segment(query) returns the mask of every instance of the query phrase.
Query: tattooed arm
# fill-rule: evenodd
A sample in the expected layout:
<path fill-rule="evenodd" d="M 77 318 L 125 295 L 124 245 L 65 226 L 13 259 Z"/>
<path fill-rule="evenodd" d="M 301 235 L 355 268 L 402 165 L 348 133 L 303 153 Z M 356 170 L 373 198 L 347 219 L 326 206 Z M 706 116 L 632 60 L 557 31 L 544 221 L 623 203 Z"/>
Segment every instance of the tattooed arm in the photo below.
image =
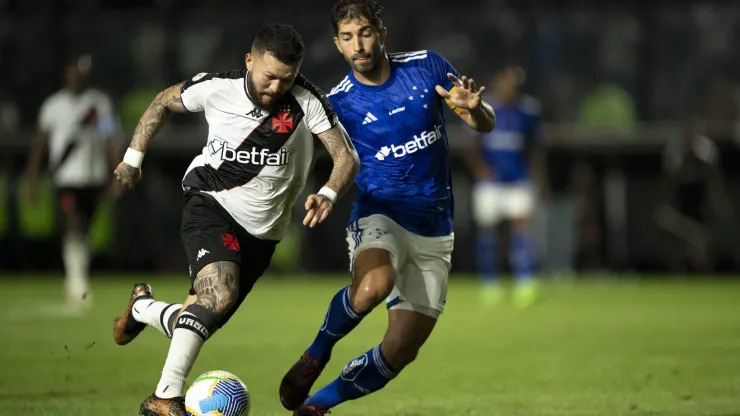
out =
<path fill-rule="evenodd" d="M 160 129 L 171 113 L 186 113 L 187 109 L 183 104 L 181 96 L 181 92 L 182 82 L 160 92 L 154 99 L 142 116 L 135 129 L 130 147 L 139 151 L 145 152 L 151 139 Z"/>
<path fill-rule="evenodd" d="M 159 93 L 154 99 L 140 119 L 134 131 L 127 155 L 115 170 L 115 176 L 125 188 L 131 189 L 137 184 L 141 177 L 141 170 L 139 166 L 133 166 L 141 163 L 140 161 L 147 149 L 150 141 L 163 125 L 172 113 L 185 113 L 188 111 L 182 101 L 181 93 L 182 83 L 167 88 Z M 130 153 L 132 149 L 134 154 L 141 154 L 137 163 L 129 164 L 126 158 Z"/>
<path fill-rule="evenodd" d="M 305 207 L 308 212 L 302 224 L 312 227 L 324 221 L 331 211 L 335 199 L 342 196 L 351 186 L 360 168 L 360 162 L 356 151 L 349 137 L 341 124 L 337 123 L 334 127 L 318 135 L 333 160 L 333 168 L 328 181 L 319 193 L 311 195 L 307 199 Z"/>
<path fill-rule="evenodd" d="M 338 197 L 341 197 L 351 186 L 357 173 L 359 172 L 360 164 L 358 155 L 350 139 L 342 125 L 338 123 L 336 126 L 318 135 L 318 137 L 325 146 L 333 161 L 333 168 L 328 181 L 325 186 L 329 187 L 336 192 Z"/>

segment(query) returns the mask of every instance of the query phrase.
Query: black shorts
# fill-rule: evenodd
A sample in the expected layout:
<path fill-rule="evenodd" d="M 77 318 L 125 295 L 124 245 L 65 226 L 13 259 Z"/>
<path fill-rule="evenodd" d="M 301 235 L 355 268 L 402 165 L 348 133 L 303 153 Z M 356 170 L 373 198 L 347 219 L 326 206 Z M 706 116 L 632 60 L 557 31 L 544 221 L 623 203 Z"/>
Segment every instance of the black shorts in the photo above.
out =
<path fill-rule="evenodd" d="M 63 225 L 65 223 L 64 219 L 72 216 L 76 216 L 82 231 L 87 231 L 94 214 L 103 195 L 104 187 L 58 187 L 56 190 L 57 202 Z"/>
<path fill-rule="evenodd" d="M 192 285 L 199 271 L 206 265 L 220 261 L 229 261 L 239 264 L 240 274 L 238 302 L 230 313 L 233 313 L 268 267 L 278 241 L 258 239 L 250 234 L 234 220 L 228 212 L 209 195 L 195 192 L 189 192 L 185 194 L 186 199 L 182 217 L 181 236 L 188 260 L 191 283 L 191 294 L 195 294 Z"/>

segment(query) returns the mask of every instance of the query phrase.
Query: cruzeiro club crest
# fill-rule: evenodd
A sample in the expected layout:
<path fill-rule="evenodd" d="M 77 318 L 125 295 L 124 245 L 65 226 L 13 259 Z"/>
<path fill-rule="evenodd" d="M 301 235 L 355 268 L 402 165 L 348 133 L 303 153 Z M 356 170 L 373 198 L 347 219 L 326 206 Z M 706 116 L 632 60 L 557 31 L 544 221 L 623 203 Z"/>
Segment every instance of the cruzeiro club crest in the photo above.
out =
<path fill-rule="evenodd" d="M 354 381 L 361 371 L 367 366 L 368 362 L 368 357 L 366 353 L 362 356 L 357 358 L 352 361 L 342 370 L 341 377 L 343 380 L 350 381 Z"/>

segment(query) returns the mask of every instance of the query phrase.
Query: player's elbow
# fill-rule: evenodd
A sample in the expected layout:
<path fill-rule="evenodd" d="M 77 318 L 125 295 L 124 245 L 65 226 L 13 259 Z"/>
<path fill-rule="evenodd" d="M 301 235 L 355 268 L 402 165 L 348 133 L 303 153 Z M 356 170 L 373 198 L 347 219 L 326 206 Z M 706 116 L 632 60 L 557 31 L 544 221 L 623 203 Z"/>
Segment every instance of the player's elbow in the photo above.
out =
<path fill-rule="evenodd" d="M 473 121 L 467 124 L 476 132 L 482 134 L 489 133 L 493 130 L 495 126 L 495 122 L 485 121 Z"/>
<path fill-rule="evenodd" d="M 360 160 L 358 154 L 355 149 L 348 149 L 347 152 L 342 159 L 347 171 L 351 173 L 351 177 L 353 178 L 359 173 L 360 167 Z"/>
<path fill-rule="evenodd" d="M 482 126 L 478 125 L 478 128 L 476 128 L 476 131 L 480 133 L 488 133 L 492 132 L 495 126 L 495 123 L 487 123 Z"/>
<path fill-rule="evenodd" d="M 476 130 L 480 133 L 490 133 L 494 129 L 496 124 L 496 120 L 495 113 L 491 110 L 487 112 L 485 119 L 483 123 L 478 122 Z"/>
<path fill-rule="evenodd" d="M 350 152 L 351 159 L 351 163 L 352 175 L 355 176 L 358 174 L 361 166 L 361 162 L 360 161 L 359 156 L 356 150 L 352 149 Z"/>

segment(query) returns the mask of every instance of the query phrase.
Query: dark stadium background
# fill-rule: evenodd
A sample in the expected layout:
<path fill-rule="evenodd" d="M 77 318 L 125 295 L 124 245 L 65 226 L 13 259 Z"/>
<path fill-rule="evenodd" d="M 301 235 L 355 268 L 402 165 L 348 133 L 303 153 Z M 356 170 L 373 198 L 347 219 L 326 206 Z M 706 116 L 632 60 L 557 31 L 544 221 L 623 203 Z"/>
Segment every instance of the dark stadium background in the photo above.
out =
<path fill-rule="evenodd" d="M 738 11 L 727 4 L 680 2 L 663 6 L 638 2 L 538 2 L 472 1 L 451 2 L 429 0 L 387 2 L 385 16 L 391 51 L 434 49 L 448 57 L 459 70 L 483 82 L 503 63 L 519 62 L 528 72 L 525 90 L 542 101 L 547 125 L 545 137 L 549 145 L 551 201 L 538 202 L 540 218 L 550 220 L 551 229 L 539 228 L 540 248 L 545 254 L 563 231 L 552 225 L 559 209 L 571 210 L 572 266 L 595 271 L 664 271 L 671 240 L 653 221 L 662 145 L 677 135 L 677 125 L 688 111 L 698 111 L 711 123 L 710 137 L 718 143 L 733 200 L 738 200 L 738 77 L 740 65 Z M 18 186 L 25 166 L 26 152 L 41 101 L 60 86 L 62 62 L 69 51 L 87 51 L 94 57 L 94 84 L 112 94 L 122 120 L 124 137 L 127 141 L 139 115 L 159 89 L 203 71 L 219 71 L 241 66 L 255 30 L 270 21 L 292 22 L 303 34 L 307 48 L 303 72 L 328 92 L 349 69 L 334 48 L 328 14 L 331 2 L 173 1 L 4 1 L 0 2 L 0 138 L 4 199 L 0 235 L 4 248 L 3 268 L 29 271 L 60 266 L 52 254 L 54 233 L 29 238 L 19 224 Z M 198 115 L 172 117 L 171 126 L 156 138 L 144 164 L 145 178 L 137 190 L 121 200 L 109 222 L 101 223 L 107 240 L 97 248 L 96 267 L 113 270 L 185 271 L 184 254 L 179 245 L 178 226 L 181 204 L 178 181 L 205 138 L 205 121 Z M 344 198 L 328 223 L 314 231 L 295 229 L 296 253 L 280 265 L 289 270 L 340 271 L 347 267 L 343 229 L 351 198 Z M 458 151 L 470 137 L 454 117 L 448 119 L 454 163 L 456 202 L 456 248 L 453 268 L 464 273 L 473 271 L 473 231 L 469 211 L 469 177 Z M 587 95 L 596 88 L 615 84 L 626 95 L 618 110 L 594 109 L 599 112 L 619 111 L 620 117 L 593 116 L 594 121 L 584 120 Z M 738 269 L 737 223 L 719 223 L 715 237 L 717 267 L 725 272 Z M 308 191 L 321 186 L 331 167 L 329 160 L 319 164 Z M 594 215 L 577 216 L 577 204 L 583 202 Z"/>
<path fill-rule="evenodd" d="M 662 415 L 666 416 L 733 415 L 740 411 L 740 289 L 737 278 L 740 267 L 740 147 L 740 4 L 726 1 L 625 1 L 385 0 L 390 51 L 436 50 L 480 84 L 504 63 L 518 63 L 528 71 L 524 89 L 543 103 L 549 171 L 549 199 L 537 203 L 537 236 L 541 274 L 549 279 L 543 303 L 527 311 L 487 311 L 478 305 L 474 269 L 474 231 L 470 211 L 470 179 L 461 155 L 471 136 L 451 113 L 448 118 L 456 200 L 456 241 L 448 309 L 417 363 L 384 392 L 338 409 L 335 414 L 378 415 Z M 62 269 L 54 207 L 45 203 L 32 210 L 25 201 L 24 174 L 29 146 L 41 101 L 61 86 L 63 61 L 71 51 L 92 54 L 94 85 L 113 95 L 126 144 L 140 115 L 159 90 L 201 72 L 240 68 L 254 32 L 269 22 L 291 23 L 302 33 L 307 49 L 302 72 L 327 92 L 349 71 L 331 41 L 330 1 L 122 0 L 0 0 L 0 294 L 0 318 L 6 335 L 0 359 L 0 414 L 132 414 L 156 383 L 167 346 L 159 335 L 147 330 L 137 344 L 121 349 L 110 341 L 110 320 L 122 309 L 132 282 L 150 280 L 158 296 L 179 301 L 187 288 L 187 264 L 179 236 L 181 208 L 180 179 L 205 141 L 207 126 L 201 115 L 173 116 L 145 156 L 141 186 L 100 212 L 94 227 L 93 312 L 85 318 L 65 319 L 42 314 L 44 305 L 62 301 Z M 353 195 L 345 196 L 326 223 L 312 231 L 300 226 L 302 203 L 296 207 L 296 226 L 279 248 L 271 270 L 257 286 L 236 319 L 204 351 L 191 376 L 216 368 L 232 371 L 244 379 L 254 394 L 254 415 L 282 414 L 275 392 L 281 376 L 313 336 L 332 294 L 348 281 L 345 227 Z M 655 218 L 663 145 L 679 138 L 681 124 L 689 113 L 698 113 L 707 121 L 707 134 L 718 146 L 736 219 L 710 218 L 716 275 L 695 275 L 668 267 L 677 241 L 657 225 Z M 381 338 L 385 317 L 381 310 L 341 344 L 323 382 L 330 380 L 349 359 Z M 306 189 L 317 191 L 331 170 L 331 161 L 322 159 Z"/>

